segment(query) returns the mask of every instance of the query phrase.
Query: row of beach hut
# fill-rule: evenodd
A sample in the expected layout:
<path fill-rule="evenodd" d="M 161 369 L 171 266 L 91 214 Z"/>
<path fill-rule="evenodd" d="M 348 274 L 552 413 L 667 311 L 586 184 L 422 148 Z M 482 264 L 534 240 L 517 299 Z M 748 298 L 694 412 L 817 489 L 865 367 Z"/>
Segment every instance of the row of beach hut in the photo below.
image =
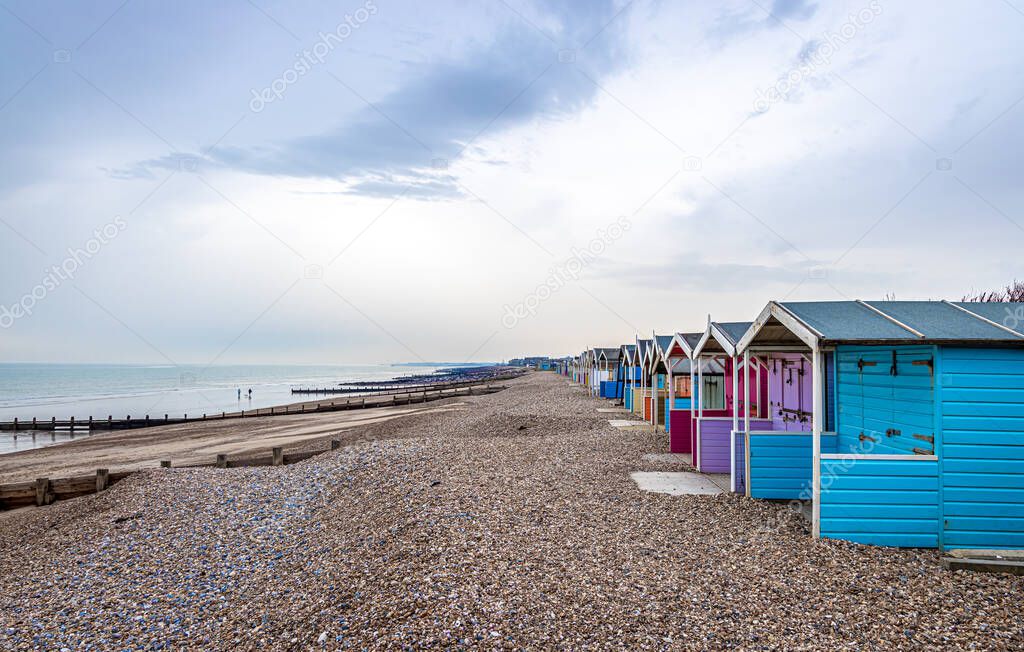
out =
<path fill-rule="evenodd" d="M 561 364 L 560 371 L 598 396 L 614 400 L 664 433 L 669 452 L 688 455 L 699 472 L 729 474 L 731 490 L 759 499 L 809 502 L 814 536 L 876 545 L 952 549 L 1024 549 L 1024 304 L 929 301 L 841 301 L 837 302 L 771 302 L 750 322 L 707 322 L 703 330 L 641 337 L 618 347 L 589 349 Z"/>

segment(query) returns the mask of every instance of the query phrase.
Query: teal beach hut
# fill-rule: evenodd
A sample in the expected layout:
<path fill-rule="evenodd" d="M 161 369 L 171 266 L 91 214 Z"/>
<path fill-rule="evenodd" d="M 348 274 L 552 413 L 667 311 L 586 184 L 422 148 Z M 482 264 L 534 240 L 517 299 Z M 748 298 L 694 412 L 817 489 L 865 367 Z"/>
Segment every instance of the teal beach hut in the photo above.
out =
<path fill-rule="evenodd" d="M 759 456 L 807 476 L 804 498 L 812 500 L 813 535 L 876 545 L 954 549 L 1024 549 L 1024 318 L 1024 304 L 924 301 L 771 302 L 737 343 L 737 351 L 746 358 L 772 351 L 805 359 L 809 378 L 809 420 L 761 451 L 748 423 L 745 428 L 747 486 L 757 487 L 760 478 L 777 476 L 781 466 L 757 465 Z M 789 457 L 779 453 L 787 445 Z"/>

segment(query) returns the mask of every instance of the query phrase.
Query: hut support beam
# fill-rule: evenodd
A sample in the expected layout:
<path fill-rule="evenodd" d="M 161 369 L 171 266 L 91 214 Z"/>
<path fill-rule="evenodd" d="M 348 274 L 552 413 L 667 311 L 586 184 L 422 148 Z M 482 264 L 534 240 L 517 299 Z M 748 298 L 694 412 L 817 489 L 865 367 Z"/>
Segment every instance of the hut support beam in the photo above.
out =
<path fill-rule="evenodd" d="M 812 471 L 813 503 L 812 507 L 813 519 L 813 538 L 820 538 L 820 516 L 821 468 L 821 442 L 823 407 L 822 385 L 823 377 L 823 367 L 822 354 L 816 341 L 812 351 L 812 441 L 813 463 Z"/>

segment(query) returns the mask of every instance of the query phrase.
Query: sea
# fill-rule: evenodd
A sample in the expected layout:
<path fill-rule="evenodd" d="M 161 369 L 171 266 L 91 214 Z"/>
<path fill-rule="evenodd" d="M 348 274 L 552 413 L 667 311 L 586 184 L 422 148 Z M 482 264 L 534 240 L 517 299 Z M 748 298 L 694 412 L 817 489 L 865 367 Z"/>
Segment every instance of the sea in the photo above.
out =
<path fill-rule="evenodd" d="M 328 387 L 354 381 L 379 381 L 436 371 L 439 367 L 396 365 L 226 365 L 202 366 L 95 364 L 54 364 L 0 363 L 0 420 L 30 422 L 33 417 L 41 420 L 74 418 L 78 420 L 135 417 L 192 416 L 261 408 L 312 399 L 313 397 L 291 394 L 291 388 Z M 66 442 L 69 434 L 46 435 L 33 438 L 22 433 L 15 439 L 14 433 L 0 432 L 0 454 Z"/>

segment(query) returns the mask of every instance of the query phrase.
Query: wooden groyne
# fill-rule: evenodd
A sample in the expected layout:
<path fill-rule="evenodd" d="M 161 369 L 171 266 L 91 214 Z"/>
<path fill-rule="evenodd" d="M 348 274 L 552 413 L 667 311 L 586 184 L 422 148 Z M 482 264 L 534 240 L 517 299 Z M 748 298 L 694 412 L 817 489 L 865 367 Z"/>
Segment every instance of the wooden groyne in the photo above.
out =
<path fill-rule="evenodd" d="M 0 423 L 0 432 L 24 432 L 28 434 L 42 432 L 80 432 L 124 430 L 159 426 L 234 419 L 303 414 L 406 405 L 433 401 L 460 396 L 471 396 L 477 394 L 488 394 L 502 390 L 506 386 L 481 383 L 457 382 L 423 386 L 419 388 L 404 387 L 391 392 L 382 392 L 345 400 L 329 401 L 262 408 L 237 412 L 176 417 L 167 414 L 154 416 L 133 417 L 129 415 L 122 419 L 115 419 L 112 415 L 97 419 L 91 416 L 86 419 L 38 419 L 5 421 Z M 494 380 L 506 380 L 517 376 L 510 375 Z"/>
<path fill-rule="evenodd" d="M 97 469 L 95 475 L 86 475 L 54 479 L 44 478 L 29 481 L 0 485 L 0 511 L 30 506 L 45 506 L 59 500 L 65 500 L 101 492 L 118 482 L 138 472 L 138 470 L 111 473 L 106 469 Z M 326 452 L 339 449 L 341 445 L 340 440 L 332 439 L 328 449 L 285 453 L 281 447 L 272 448 L 269 456 L 244 456 L 232 459 L 223 454 L 216 455 L 213 462 L 183 465 L 177 468 L 200 468 L 204 467 L 235 468 L 288 465 L 311 458 Z M 160 468 L 173 468 L 170 460 L 160 462 Z"/>

